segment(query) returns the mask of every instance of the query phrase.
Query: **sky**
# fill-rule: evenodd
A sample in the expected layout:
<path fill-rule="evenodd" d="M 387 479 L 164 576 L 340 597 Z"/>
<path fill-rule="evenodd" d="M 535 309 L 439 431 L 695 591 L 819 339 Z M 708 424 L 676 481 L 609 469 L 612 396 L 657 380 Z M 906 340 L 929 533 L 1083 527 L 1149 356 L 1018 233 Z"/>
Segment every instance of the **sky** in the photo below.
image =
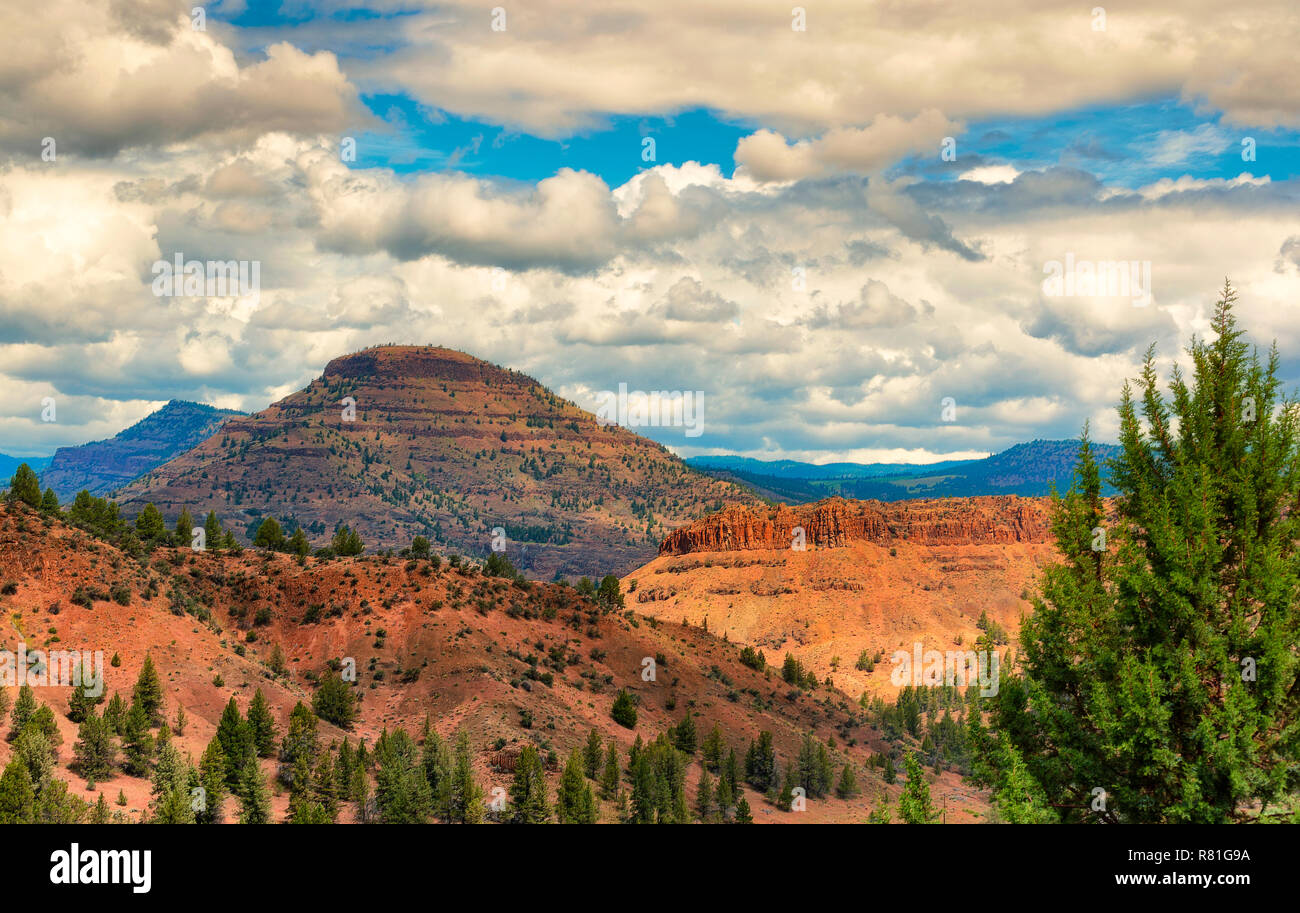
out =
<path fill-rule="evenodd" d="M 731 453 L 772 460 L 924 462 L 983 455 L 1032 438 L 1115 437 L 1115 402 L 1152 344 L 1166 372 L 1207 324 L 1225 276 L 1239 289 L 1241 319 L 1251 341 L 1278 344 L 1288 387 L 1300 384 L 1300 323 L 1293 314 L 1300 271 L 1300 82 L 1293 77 L 1300 18 L 1291 2 L 1138 2 L 1107 8 L 1064 2 L 816 2 L 797 7 L 760 0 L 467 3 L 216 2 L 193 14 L 194 0 L 48 0 L 33 7 L 0 6 L 0 383 L 0 452 L 28 457 L 115 434 L 175 397 L 254 412 L 308 383 L 331 358 L 377 343 L 440 344 L 522 371 L 593 412 L 606 390 L 697 391 L 701 425 L 636 429 L 684 455 Z M 157 272 L 176 258 L 256 264 L 257 288 L 158 291 Z M 1125 286 L 1089 287 L 1090 273 L 1123 262 Z"/>

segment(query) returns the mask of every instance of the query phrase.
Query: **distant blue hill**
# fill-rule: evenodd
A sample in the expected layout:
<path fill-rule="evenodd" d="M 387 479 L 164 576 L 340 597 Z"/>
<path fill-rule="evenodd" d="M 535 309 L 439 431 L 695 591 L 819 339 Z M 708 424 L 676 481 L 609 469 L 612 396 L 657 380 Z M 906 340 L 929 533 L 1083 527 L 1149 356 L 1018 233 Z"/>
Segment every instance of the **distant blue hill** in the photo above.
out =
<path fill-rule="evenodd" d="M 23 463 L 27 463 L 38 474 L 50 464 L 52 457 L 14 457 L 4 454 L 0 454 L 0 487 L 6 487 L 10 479 L 18 467 Z"/>
<path fill-rule="evenodd" d="M 244 413 L 186 401 L 175 400 L 110 439 L 58 449 L 43 471 L 39 470 L 42 486 L 52 487 L 61 500 L 68 500 L 84 489 L 97 496 L 103 496 L 197 445 L 217 431 L 226 420 Z"/>
<path fill-rule="evenodd" d="M 914 498 L 955 497 L 1008 494 L 1028 496 L 1047 496 L 1054 485 L 1060 493 L 1069 488 L 1078 451 L 1078 441 L 1034 441 L 1014 446 L 984 459 L 940 462 L 933 464 L 869 464 L 841 463 L 820 465 L 787 460 L 766 461 L 734 456 L 689 457 L 686 462 L 694 468 L 708 474 L 745 483 L 766 497 L 790 503 L 804 503 L 835 495 L 856 499 L 890 501 Z M 1116 445 L 1093 444 L 1097 460 L 1103 464 L 1120 451 Z"/>

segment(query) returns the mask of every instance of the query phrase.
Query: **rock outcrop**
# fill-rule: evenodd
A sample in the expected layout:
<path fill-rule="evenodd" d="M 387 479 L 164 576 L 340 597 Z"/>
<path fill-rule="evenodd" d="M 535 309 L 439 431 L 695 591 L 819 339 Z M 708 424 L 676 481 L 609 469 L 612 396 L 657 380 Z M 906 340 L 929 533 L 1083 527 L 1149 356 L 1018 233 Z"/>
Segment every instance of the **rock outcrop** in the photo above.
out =
<path fill-rule="evenodd" d="M 835 498 L 791 508 L 783 504 L 766 513 L 740 507 L 727 509 L 672 532 L 661 544 L 660 555 L 743 550 L 790 549 L 801 527 L 807 548 L 837 548 L 861 541 L 885 544 L 895 540 L 924 545 L 950 545 L 1047 542 L 1050 536 L 1047 500 L 1012 496 L 985 497 L 891 502 L 857 501 Z"/>

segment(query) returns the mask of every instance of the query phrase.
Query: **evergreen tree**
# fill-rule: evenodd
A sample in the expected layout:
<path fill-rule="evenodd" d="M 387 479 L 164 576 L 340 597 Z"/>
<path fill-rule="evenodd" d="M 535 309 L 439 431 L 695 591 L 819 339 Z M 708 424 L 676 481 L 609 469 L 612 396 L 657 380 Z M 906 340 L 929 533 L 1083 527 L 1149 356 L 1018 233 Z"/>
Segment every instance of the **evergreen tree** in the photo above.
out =
<path fill-rule="evenodd" d="M 334 763 L 329 752 L 322 752 L 312 779 L 312 798 L 323 810 L 328 821 L 332 824 L 337 818 L 339 807 L 339 789 Z M 424 803 L 426 808 L 432 804 L 426 788 Z"/>
<path fill-rule="evenodd" d="M 696 811 L 700 821 L 704 823 L 712 823 L 716 820 L 714 805 L 714 792 L 713 781 L 706 766 L 701 771 L 697 787 L 696 804 Z"/>
<path fill-rule="evenodd" d="M 835 789 L 837 797 L 841 799 L 849 799 L 857 796 L 859 791 L 855 772 L 850 764 L 846 763 L 842 769 L 840 777 Z"/>
<path fill-rule="evenodd" d="M 10 481 L 8 497 L 11 501 L 19 501 L 33 508 L 40 508 L 42 500 L 42 495 L 37 475 L 27 463 L 22 463 L 17 469 Z"/>
<path fill-rule="evenodd" d="M 715 723 L 709 734 L 705 739 L 702 748 L 702 759 L 705 766 L 712 772 L 718 772 L 722 763 L 725 746 L 719 725 Z"/>
<path fill-rule="evenodd" d="M 290 553 L 300 556 L 307 556 L 311 550 L 310 542 L 302 528 L 298 527 L 288 541 L 287 547 Z"/>
<path fill-rule="evenodd" d="M 226 777 L 226 784 L 232 791 L 238 789 L 243 771 L 249 758 L 256 758 L 256 751 L 251 730 L 241 715 L 233 695 L 224 710 L 216 731 L 215 738 L 220 744 L 225 763 Z"/>
<path fill-rule="evenodd" d="M 600 795 L 603 800 L 612 800 L 619 791 L 621 780 L 621 774 L 619 764 L 617 747 L 615 741 L 611 740 L 608 744 L 603 768 L 600 780 Z"/>
<path fill-rule="evenodd" d="M 794 797 L 793 789 L 796 785 L 797 775 L 793 761 L 787 763 L 776 803 L 777 807 L 786 812 L 793 811 Z"/>
<path fill-rule="evenodd" d="M 932 805 L 930 791 L 920 764 L 913 753 L 909 752 L 905 756 L 904 762 L 907 779 L 903 793 L 899 798 L 898 813 L 900 818 L 905 824 L 934 824 L 938 816 Z"/>
<path fill-rule="evenodd" d="M 276 724 L 268 703 L 260 687 L 255 693 L 249 707 L 247 722 L 250 731 L 255 752 L 259 758 L 268 758 L 274 756 L 276 749 Z"/>
<path fill-rule="evenodd" d="M 674 743 L 677 749 L 693 757 L 697 749 L 697 732 L 693 716 L 688 710 L 682 722 L 675 728 L 673 736 Z"/>
<path fill-rule="evenodd" d="M 761 731 L 757 742 L 751 741 L 745 760 L 745 772 L 746 782 L 759 792 L 768 793 L 777 777 L 776 759 L 771 732 Z"/>
<path fill-rule="evenodd" d="M 94 824 L 108 824 L 111 820 L 111 812 L 103 793 L 101 792 L 95 805 L 92 812 L 89 823 Z"/>
<path fill-rule="evenodd" d="M 1300 487 L 1297 402 L 1280 394 L 1281 359 L 1275 346 L 1264 358 L 1245 343 L 1234 313 L 1236 294 L 1226 282 L 1211 324 L 1214 341 L 1192 340 L 1190 383 L 1176 368 L 1163 394 L 1152 347 L 1135 386 L 1125 384 L 1119 404 L 1120 453 L 1109 465 L 1109 482 L 1118 492 L 1111 519 L 1102 500 L 1101 474 L 1084 431 L 1073 485 L 1055 504 L 1053 530 L 1063 561 L 1045 572 L 1033 615 L 1022 626 L 1019 675 L 1005 675 L 993 709 L 992 726 L 1023 759 L 1024 770 L 1066 821 L 1094 819 L 1131 823 L 1222 822 L 1272 818 L 1283 813 L 1272 806 L 1294 787 L 1300 662 L 1294 646 L 1300 639 L 1300 515 L 1295 496 Z M 1091 791 L 1101 785 L 1107 792 L 1106 811 L 1093 811 Z"/>
<path fill-rule="evenodd" d="M 634 729 L 637 721 L 637 710 L 632 698 L 627 689 L 620 689 L 611 709 L 611 715 L 615 722 L 629 729 Z"/>
<path fill-rule="evenodd" d="M 219 550 L 223 543 L 223 531 L 214 511 L 210 511 L 207 516 L 204 523 L 204 530 L 205 534 L 204 539 L 205 549 L 215 550 Z"/>
<path fill-rule="evenodd" d="M 374 755 L 376 766 L 375 798 L 381 820 L 386 823 L 424 823 L 433 810 L 433 798 L 426 778 L 418 746 L 405 730 L 399 728 L 390 733 L 385 729 L 376 743 Z"/>
<path fill-rule="evenodd" d="M 176 522 L 175 529 L 175 533 L 177 545 L 182 548 L 186 548 L 190 547 L 192 541 L 193 527 L 193 519 L 187 508 L 182 508 L 181 512 Z"/>
<path fill-rule="evenodd" d="M 592 728 L 584 747 L 584 767 L 586 776 L 590 779 L 596 780 L 600 774 L 602 757 L 602 741 L 598 730 Z"/>
<path fill-rule="evenodd" d="M 196 812 L 196 819 L 199 824 L 219 824 L 223 822 L 223 806 L 228 793 L 227 774 L 227 759 L 218 734 L 209 742 L 200 759 L 199 770 L 199 784 L 203 790 L 204 801 L 201 809 Z"/>
<path fill-rule="evenodd" d="M 530 743 L 524 746 L 518 758 L 513 781 L 509 789 L 511 803 L 508 821 L 512 823 L 529 824 L 542 824 L 549 820 L 551 813 L 547 798 L 547 788 L 543 763 L 536 747 Z"/>
<path fill-rule="evenodd" d="M 450 823 L 477 824 L 482 822 L 485 812 L 483 800 L 483 791 L 473 775 L 471 751 L 467 734 L 462 731 L 457 734 L 452 771 L 445 784 L 440 804 L 445 819 Z"/>
<path fill-rule="evenodd" d="M 253 543 L 255 547 L 265 548 L 269 550 L 278 550 L 284 547 L 285 541 L 281 526 L 275 518 L 269 516 L 259 525 L 254 537 Z"/>
<path fill-rule="evenodd" d="M 331 671 L 324 676 L 313 698 L 313 707 L 317 716 L 345 729 L 350 729 L 356 717 L 355 701 L 351 686 L 344 682 L 337 672 Z"/>
<path fill-rule="evenodd" d="M 592 824 L 596 822 L 596 806 L 590 785 L 586 778 L 584 756 L 581 749 L 575 749 L 571 754 L 561 777 L 556 799 L 556 815 L 560 824 Z"/>
<path fill-rule="evenodd" d="M 58 512 L 60 507 L 59 500 L 56 493 L 51 487 L 47 487 L 44 492 L 41 505 L 42 512 L 52 514 Z"/>
<path fill-rule="evenodd" d="M 103 714 L 104 719 L 108 722 L 114 733 L 120 736 L 124 734 L 128 709 L 126 703 L 119 693 L 115 692 L 112 698 L 108 703 Z"/>
<path fill-rule="evenodd" d="M 149 719 L 143 705 L 137 700 L 132 703 L 125 722 L 123 739 L 124 769 L 130 775 L 140 777 L 148 776 L 154 755 L 154 740 L 149 728 Z"/>
<path fill-rule="evenodd" d="M 137 533 L 142 541 L 148 543 L 156 543 L 165 541 L 167 537 L 165 522 L 161 514 L 152 503 L 147 503 L 136 518 L 135 524 Z"/>
<path fill-rule="evenodd" d="M 246 759 L 240 775 L 238 793 L 240 808 L 239 821 L 243 824 L 265 824 L 271 821 L 271 807 L 270 798 L 265 779 L 261 772 L 255 756 L 249 755 Z"/>
<path fill-rule="evenodd" d="M 13 706 L 11 717 L 11 727 L 9 736 L 11 740 L 15 739 L 27 725 L 37 711 L 39 705 L 32 687 L 28 684 L 23 684 L 19 690 L 18 696 Z"/>
<path fill-rule="evenodd" d="M 14 758 L 7 764 L 0 778 L 0 824 L 20 824 L 33 822 L 35 794 L 27 767 L 20 759 Z"/>
<path fill-rule="evenodd" d="M 751 808 L 746 798 L 742 793 L 737 800 L 733 822 L 737 824 L 752 824 L 753 820 Z"/>
<path fill-rule="evenodd" d="M 291 711 L 286 732 L 281 744 L 280 761 L 291 770 L 298 757 L 305 757 L 309 768 L 315 763 L 319 749 L 317 730 L 317 719 L 315 713 L 299 700 Z"/>
<path fill-rule="evenodd" d="M 93 705 L 83 718 L 79 727 L 78 738 L 73 748 L 74 764 L 78 772 L 89 780 L 103 780 L 111 775 L 116 763 L 116 748 L 113 740 L 114 736 L 109 721 L 96 714 Z"/>
<path fill-rule="evenodd" d="M 133 701 L 141 706 L 145 713 L 150 727 L 161 725 L 165 721 L 162 713 L 163 697 L 163 690 L 161 682 L 150 655 L 146 654 L 133 691 Z"/>

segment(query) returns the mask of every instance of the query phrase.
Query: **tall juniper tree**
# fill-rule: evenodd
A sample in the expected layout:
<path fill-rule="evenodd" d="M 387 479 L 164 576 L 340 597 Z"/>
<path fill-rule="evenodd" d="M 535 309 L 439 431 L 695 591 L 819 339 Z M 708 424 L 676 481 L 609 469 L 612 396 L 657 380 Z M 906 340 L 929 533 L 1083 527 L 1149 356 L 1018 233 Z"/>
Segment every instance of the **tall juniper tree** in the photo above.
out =
<path fill-rule="evenodd" d="M 1018 751 L 1033 782 L 1065 821 L 1095 818 L 1123 822 L 1221 822 L 1279 815 L 1278 802 L 1294 789 L 1300 730 L 1297 726 L 1300 565 L 1300 455 L 1297 448 L 1297 402 L 1281 393 L 1276 345 L 1264 358 L 1244 341 L 1234 314 L 1235 291 L 1226 283 L 1212 321 L 1213 341 L 1192 340 L 1190 384 L 1176 367 L 1163 394 L 1152 348 L 1135 386 L 1125 384 L 1119 408 L 1121 452 L 1109 465 L 1109 481 L 1119 493 L 1110 507 L 1102 496 L 1101 475 L 1085 433 L 1072 489 L 1056 501 L 1053 528 L 1064 561 L 1046 572 L 1033 615 L 1022 628 L 1020 674 L 1005 677 L 992 716 L 993 727 Z"/>

